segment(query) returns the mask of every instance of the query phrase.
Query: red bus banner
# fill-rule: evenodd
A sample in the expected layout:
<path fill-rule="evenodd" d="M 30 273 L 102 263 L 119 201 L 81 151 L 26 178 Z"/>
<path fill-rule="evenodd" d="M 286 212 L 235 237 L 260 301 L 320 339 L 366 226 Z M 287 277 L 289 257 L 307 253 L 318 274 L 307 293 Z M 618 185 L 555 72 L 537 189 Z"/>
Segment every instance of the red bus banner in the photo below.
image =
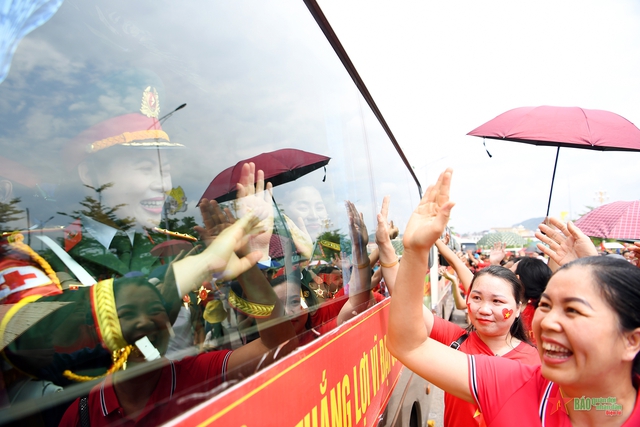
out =
<path fill-rule="evenodd" d="M 386 347 L 386 335 L 390 300 L 388 299 L 271 366 L 175 419 L 169 425 L 227 426 L 248 427 L 260 426 L 321 427 L 339 427 L 376 426 L 402 371 L 402 365 L 391 356 Z"/>

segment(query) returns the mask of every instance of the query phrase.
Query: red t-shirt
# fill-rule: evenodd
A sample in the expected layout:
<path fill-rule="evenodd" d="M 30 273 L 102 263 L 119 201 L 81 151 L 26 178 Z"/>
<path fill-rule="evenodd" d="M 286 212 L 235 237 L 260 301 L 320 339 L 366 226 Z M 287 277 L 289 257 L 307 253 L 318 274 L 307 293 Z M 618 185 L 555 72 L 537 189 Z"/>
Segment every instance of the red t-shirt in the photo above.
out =
<path fill-rule="evenodd" d="M 89 394 L 88 403 L 90 418 L 90 426 L 95 427 L 108 426 L 114 424 L 121 426 L 150 425 L 160 425 L 177 416 L 209 397 L 205 392 L 211 390 L 225 381 L 227 365 L 231 351 L 221 350 L 202 354 L 179 361 L 169 361 L 169 364 L 163 367 L 159 381 L 143 410 L 134 418 L 130 418 L 123 415 L 123 410 L 112 385 L 112 375 L 107 376 L 104 381 L 94 387 Z M 79 413 L 79 399 L 77 399 L 66 411 L 59 425 L 64 426 L 80 426 Z M 184 399 L 185 401 L 177 403 L 180 398 L 194 393 L 202 393 L 203 397 L 196 399 Z"/>
<path fill-rule="evenodd" d="M 558 386 L 542 376 L 540 366 L 525 365 L 501 358 L 469 355 L 469 384 L 470 390 L 482 413 L 481 416 L 486 424 L 479 424 L 493 427 L 512 426 L 525 427 L 532 426 L 555 427 L 572 427 L 565 405 L 574 405 L 573 401 L 562 396 Z M 640 394 L 636 399 L 634 411 L 621 427 L 635 427 L 640 425 Z M 634 383 L 637 389 L 639 377 L 635 376 Z"/>
<path fill-rule="evenodd" d="M 479 261 L 476 267 L 476 272 L 488 267 L 491 266 L 491 262 Z"/>
<path fill-rule="evenodd" d="M 521 317 L 522 315 L 522 320 L 525 330 L 529 336 L 531 342 L 535 344 L 535 339 L 532 330 L 532 322 L 534 314 L 536 309 L 534 306 L 535 302 L 530 299 L 522 312 Z"/>
<path fill-rule="evenodd" d="M 479 423 L 479 415 L 477 406 L 456 397 L 446 392 L 444 399 L 445 403 L 444 424 L 447 427 L 468 426 L 483 425 Z M 449 346 L 465 333 L 464 329 L 439 317 L 434 317 L 434 324 L 431 333 L 429 337 Z M 536 348 L 528 344 L 521 342 L 517 347 L 501 357 L 505 358 L 515 360 L 528 365 L 540 365 L 540 359 Z M 479 337 L 474 330 L 461 345 L 459 350 L 468 354 L 482 354 L 495 357 L 493 352 Z"/>
<path fill-rule="evenodd" d="M 341 288 L 335 295 L 333 300 L 328 301 L 321 304 L 320 308 L 318 308 L 311 318 L 312 328 L 316 331 L 316 335 L 320 336 L 334 329 L 338 326 L 337 322 L 337 318 L 342 308 L 348 300 L 348 298 L 344 293 L 344 288 Z M 385 299 L 383 295 L 373 291 L 373 296 L 377 303 Z M 311 340 L 304 337 L 301 341 L 301 345 L 307 344 Z"/>

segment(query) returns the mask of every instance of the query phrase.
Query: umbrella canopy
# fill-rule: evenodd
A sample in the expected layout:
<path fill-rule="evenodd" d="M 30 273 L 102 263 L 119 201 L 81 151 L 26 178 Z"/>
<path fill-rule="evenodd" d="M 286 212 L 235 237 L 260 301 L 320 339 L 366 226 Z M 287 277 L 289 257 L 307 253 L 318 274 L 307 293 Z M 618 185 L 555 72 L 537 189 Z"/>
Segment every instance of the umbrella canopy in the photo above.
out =
<path fill-rule="evenodd" d="M 251 162 L 255 163 L 256 170 L 264 170 L 265 180 L 271 182 L 274 187 L 297 179 L 311 172 L 328 164 L 330 157 L 320 155 L 296 149 L 282 149 L 271 152 L 261 154 L 252 158 L 240 161 L 234 166 L 227 168 L 213 179 L 201 198 L 214 199 L 218 202 L 233 200 L 236 196 L 236 186 L 239 181 L 243 164 Z"/>
<path fill-rule="evenodd" d="M 523 107 L 510 110 L 489 121 L 468 133 L 468 135 L 540 145 L 553 146 L 557 147 L 556 157 L 547 210 L 548 217 L 559 151 L 560 147 L 568 147 L 608 151 L 640 151 L 640 129 L 626 119 L 612 112 L 601 110 L 590 110 L 577 107 L 564 107 L 541 106 L 537 107 Z"/>
<path fill-rule="evenodd" d="M 167 240 L 153 247 L 150 252 L 153 256 L 160 257 L 170 257 L 178 255 L 182 250 L 188 251 L 192 249 L 193 245 L 187 241 L 181 240 Z"/>
<path fill-rule="evenodd" d="M 593 237 L 607 238 L 625 240 L 640 240 L 640 200 L 635 201 L 619 201 L 603 205 L 590 211 L 575 222 L 575 225 L 583 231 L 586 235 Z"/>
<path fill-rule="evenodd" d="M 507 248 L 513 248 L 515 247 L 520 248 L 524 246 L 526 242 L 524 238 L 517 234 L 512 232 L 495 232 L 486 234 L 478 240 L 477 245 L 479 247 L 488 248 L 492 247 L 494 243 L 505 243 Z"/>

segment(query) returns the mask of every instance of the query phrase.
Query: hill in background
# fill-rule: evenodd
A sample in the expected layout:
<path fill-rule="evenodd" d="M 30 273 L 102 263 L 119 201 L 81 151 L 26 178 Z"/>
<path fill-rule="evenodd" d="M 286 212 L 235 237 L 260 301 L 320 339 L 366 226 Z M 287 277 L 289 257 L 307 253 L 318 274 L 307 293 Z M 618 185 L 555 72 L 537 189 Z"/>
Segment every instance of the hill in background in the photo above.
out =
<path fill-rule="evenodd" d="M 544 217 L 540 217 L 538 218 L 534 218 L 528 219 L 519 223 L 514 224 L 513 227 L 518 227 L 521 225 L 526 229 L 534 231 L 538 229 L 538 225 L 544 221 Z"/>

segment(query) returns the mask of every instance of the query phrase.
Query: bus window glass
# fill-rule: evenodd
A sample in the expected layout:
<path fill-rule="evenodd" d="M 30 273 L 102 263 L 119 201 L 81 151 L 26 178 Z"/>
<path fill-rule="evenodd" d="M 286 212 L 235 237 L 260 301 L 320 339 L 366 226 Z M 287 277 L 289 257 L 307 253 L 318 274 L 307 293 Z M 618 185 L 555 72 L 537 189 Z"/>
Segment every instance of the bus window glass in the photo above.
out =
<path fill-rule="evenodd" d="M 112 398 L 108 422 L 119 423 L 117 414 L 140 414 L 151 424 L 167 420 L 249 376 L 348 319 L 342 308 L 370 283 L 357 268 L 374 240 L 376 217 L 384 194 L 392 196 L 390 217 L 402 230 L 419 199 L 413 179 L 303 2 L 271 1 L 205 2 L 67 0 L 50 2 L 37 11 L 16 10 L 10 19 L 23 29 L 2 55 L 5 74 L 0 76 L 0 296 L 2 345 L 0 419 L 27 420 L 48 425 L 76 417 L 80 397 L 97 398 L 94 386 L 106 376 L 105 393 Z M 358 313 L 375 303 L 373 299 L 357 306 Z M 128 398 L 118 391 L 118 383 L 127 385 Z M 177 374 L 191 380 L 174 382 Z M 394 242 L 401 255 L 401 241 Z"/>

